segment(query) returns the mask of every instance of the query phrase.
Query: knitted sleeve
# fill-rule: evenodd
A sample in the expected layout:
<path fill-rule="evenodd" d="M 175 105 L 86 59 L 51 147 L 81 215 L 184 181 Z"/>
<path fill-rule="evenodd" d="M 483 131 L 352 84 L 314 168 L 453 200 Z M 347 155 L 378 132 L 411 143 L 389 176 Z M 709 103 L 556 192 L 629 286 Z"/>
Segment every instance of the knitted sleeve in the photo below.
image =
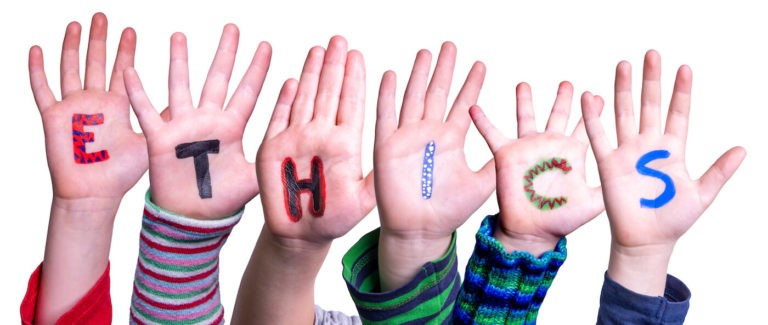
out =
<path fill-rule="evenodd" d="M 378 248 L 379 228 L 362 237 L 343 257 L 343 276 L 363 323 L 368 324 L 437 324 L 450 323 L 453 307 L 461 284 L 458 272 L 455 242 L 456 235 L 454 232 L 448 252 L 438 259 L 424 264 L 420 272 L 409 282 L 397 289 L 387 292 L 381 292 L 378 268 Z"/>
<path fill-rule="evenodd" d="M 484 219 L 476 236 L 476 246 L 466 268 L 465 277 L 454 313 L 454 322 L 458 324 L 535 324 L 539 308 L 558 270 L 566 258 L 566 241 L 564 237 L 558 242 L 554 250 L 546 252 L 537 258 L 527 252 L 517 251 L 508 254 L 502 245 L 492 235 L 497 216 L 489 216 Z"/>
<path fill-rule="evenodd" d="M 219 252 L 233 228 L 241 218 L 243 209 L 231 216 L 216 220 L 197 220 L 174 214 L 154 206 L 147 192 L 140 239 L 140 250 L 136 269 L 131 307 L 131 324 L 167 324 L 171 323 L 202 324 L 224 324 L 224 313 L 219 294 Z"/>

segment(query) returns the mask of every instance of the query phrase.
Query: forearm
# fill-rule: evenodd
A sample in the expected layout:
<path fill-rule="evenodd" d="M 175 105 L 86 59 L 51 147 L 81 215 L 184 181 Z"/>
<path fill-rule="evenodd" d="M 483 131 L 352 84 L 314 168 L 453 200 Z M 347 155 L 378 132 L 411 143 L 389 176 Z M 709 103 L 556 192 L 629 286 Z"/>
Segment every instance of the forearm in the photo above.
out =
<path fill-rule="evenodd" d="M 131 309 L 131 323 L 154 323 L 181 322 L 207 324 L 223 324 L 224 314 L 219 295 L 219 253 L 230 233 L 242 215 L 242 210 L 231 216 L 214 220 L 199 220 L 173 214 L 152 204 L 147 196 L 141 231 L 139 256 L 136 269 Z"/>
<path fill-rule="evenodd" d="M 276 239 L 265 225 L 258 239 L 247 267 L 243 275 L 234 309 L 232 324 L 312 324 L 314 320 L 314 293 L 315 279 L 330 248 L 330 243 L 324 244 L 291 243 Z"/>
<path fill-rule="evenodd" d="M 450 249 L 452 234 L 446 236 L 418 234 L 397 235 L 382 226 L 380 233 L 378 245 L 378 265 L 381 287 L 382 291 L 390 291 L 401 287 L 408 282 L 421 271 L 424 264 L 440 258 Z"/>
<path fill-rule="evenodd" d="M 39 324 L 53 324 L 63 314 L 72 308 L 93 286 L 107 268 L 114 220 L 120 201 L 119 199 L 109 199 L 97 198 L 73 200 L 69 199 L 54 198 L 52 203 L 42 273 L 39 298 L 36 311 L 36 319 Z"/>

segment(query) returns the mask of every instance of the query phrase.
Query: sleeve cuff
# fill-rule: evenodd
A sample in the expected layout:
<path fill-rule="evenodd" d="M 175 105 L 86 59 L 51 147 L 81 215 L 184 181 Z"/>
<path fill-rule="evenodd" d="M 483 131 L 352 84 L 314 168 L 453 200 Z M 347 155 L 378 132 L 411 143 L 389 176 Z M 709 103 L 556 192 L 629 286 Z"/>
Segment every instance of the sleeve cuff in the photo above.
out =
<path fill-rule="evenodd" d="M 687 314 L 691 292 L 683 282 L 671 275 L 667 275 L 664 297 L 658 297 L 648 296 L 636 293 L 624 287 L 610 278 L 606 272 L 604 276 L 604 282 L 601 293 L 598 320 L 598 324 L 618 324 L 646 322 L 669 324 L 682 324 Z"/>
<path fill-rule="evenodd" d="M 224 320 L 224 311 L 220 301 L 219 282 L 219 254 L 229 235 L 242 216 L 242 209 L 233 215 L 215 220 L 199 220 L 172 213 L 157 206 L 152 203 L 148 191 L 146 198 L 139 245 L 139 256 L 136 269 L 131 307 L 131 323 L 163 323 L 170 322 L 219 324 Z"/>
<path fill-rule="evenodd" d="M 105 271 L 86 294 L 69 310 L 60 316 L 56 323 L 61 324 L 87 323 L 88 324 L 107 324 L 111 323 L 112 317 L 112 311 L 110 289 L 109 264 L 108 263 Z M 37 305 L 40 289 L 40 282 L 43 270 L 41 263 L 32 274 L 29 279 L 27 291 L 20 307 L 21 323 L 25 325 L 35 324 L 35 318 Z"/>
<path fill-rule="evenodd" d="M 497 215 L 485 217 L 476 236 L 476 246 L 465 273 L 465 278 L 454 315 L 454 321 L 461 323 L 494 324 L 521 321 L 535 321 L 540 306 L 560 267 L 565 261 L 567 254 L 565 237 L 561 238 L 552 251 L 548 251 L 537 258 L 528 252 L 520 251 L 506 252 L 502 244 L 492 236 Z"/>
<path fill-rule="evenodd" d="M 456 242 L 456 236 L 454 232 L 448 251 L 438 259 L 424 264 L 421 271 L 410 281 L 400 288 L 387 292 L 381 292 L 378 269 L 378 248 L 379 228 L 362 237 L 343 257 L 343 275 L 352 298 L 364 323 L 376 322 L 399 323 L 441 323 L 449 318 L 460 287 L 460 277 L 457 270 Z"/>

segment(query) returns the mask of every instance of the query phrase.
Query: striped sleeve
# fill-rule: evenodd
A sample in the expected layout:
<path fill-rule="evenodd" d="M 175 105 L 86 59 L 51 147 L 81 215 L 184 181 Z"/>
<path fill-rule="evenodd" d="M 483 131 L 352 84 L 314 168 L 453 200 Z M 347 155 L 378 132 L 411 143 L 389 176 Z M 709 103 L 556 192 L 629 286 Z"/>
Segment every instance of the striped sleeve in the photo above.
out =
<path fill-rule="evenodd" d="M 243 209 L 231 216 L 216 220 L 197 220 L 174 214 L 156 206 L 150 201 L 149 192 L 146 197 L 140 239 L 140 250 L 136 269 L 131 307 L 131 324 L 168 324 L 173 323 L 196 324 L 224 324 L 224 313 L 219 294 L 219 252 L 233 228 L 241 218 Z"/>
<path fill-rule="evenodd" d="M 343 257 L 343 276 L 361 319 L 364 324 L 446 324 L 451 322 L 451 315 L 461 283 L 457 268 L 456 245 L 455 246 L 456 235 L 454 232 L 448 252 L 438 259 L 424 264 L 420 272 L 412 280 L 396 290 L 381 293 L 378 269 L 378 248 L 379 228 L 362 237 Z"/>
<path fill-rule="evenodd" d="M 502 244 L 492 236 L 497 217 L 489 216 L 484 219 L 476 236 L 476 244 L 474 252 L 467 265 L 465 277 L 454 313 L 454 323 L 462 324 L 535 324 L 540 306 L 560 267 L 566 259 L 566 241 L 564 237 L 560 239 L 553 251 L 549 251 L 536 258 L 528 252 L 516 251 L 508 254 Z"/>

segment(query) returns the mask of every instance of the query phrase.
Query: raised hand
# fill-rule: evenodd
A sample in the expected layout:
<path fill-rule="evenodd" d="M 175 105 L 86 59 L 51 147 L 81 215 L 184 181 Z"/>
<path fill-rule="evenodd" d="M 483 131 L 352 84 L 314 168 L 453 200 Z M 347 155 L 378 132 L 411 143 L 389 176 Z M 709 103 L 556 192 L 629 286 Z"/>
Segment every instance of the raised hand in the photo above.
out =
<path fill-rule="evenodd" d="M 179 32 L 171 36 L 168 119 L 161 117 L 150 102 L 142 87 L 136 71 L 129 68 L 125 73 L 125 82 L 130 98 L 148 142 L 150 170 L 150 185 L 152 201 L 159 206 L 172 212 L 196 218 L 212 219 L 230 215 L 241 208 L 257 194 L 259 189 L 254 164 L 245 160 L 242 144 L 242 138 L 245 126 L 253 110 L 268 70 L 271 56 L 271 46 L 264 41 L 260 44 L 242 80 L 225 107 L 225 100 L 238 46 L 239 31 L 235 25 L 229 24 L 224 27 L 219 46 L 209 72 L 197 107 L 193 104 L 189 84 L 186 37 Z"/>
<path fill-rule="evenodd" d="M 429 79 L 431 52 L 422 49 L 417 55 L 405 93 L 398 123 L 395 110 L 395 74 L 389 70 L 382 78 L 378 103 L 374 160 L 375 187 L 381 222 L 379 254 L 383 289 L 394 289 L 407 282 L 424 263 L 439 257 L 448 249 L 452 234 L 488 197 L 494 188 L 492 159 L 479 171 L 472 171 L 466 163 L 464 147 L 470 121 L 468 110 L 477 101 L 485 74 L 485 67 L 480 61 L 474 64 L 447 117 L 445 115 L 456 57 L 456 47 L 448 41 L 442 46 L 431 81 Z"/>
<path fill-rule="evenodd" d="M 664 131 L 661 126 L 661 64 L 659 54 L 651 49 L 645 57 L 641 98 L 640 128 L 637 132 L 632 102 L 631 69 L 629 62 L 622 61 L 617 65 L 615 85 L 615 111 L 618 148 L 612 149 L 597 115 L 603 104 L 586 95 L 582 99 L 584 120 L 597 162 L 612 234 L 612 247 L 608 273 L 613 279 L 634 291 L 654 296 L 663 294 L 667 265 L 676 241 L 690 228 L 712 202 L 721 188 L 736 170 L 746 154 L 743 148 L 735 147 L 723 154 L 699 180 L 691 179 L 685 164 L 685 151 L 693 74 L 688 66 L 682 66 L 678 69 Z"/>
<path fill-rule="evenodd" d="M 330 40 L 327 51 L 318 46 L 311 49 L 305 62 L 300 81 L 289 79 L 284 84 L 263 141 L 257 155 L 258 172 L 267 227 L 275 237 L 291 240 L 295 239 L 312 244 L 326 245 L 346 233 L 373 209 L 375 202 L 371 175 L 363 179 L 361 163 L 361 147 L 365 97 L 365 69 L 362 54 L 354 50 L 348 51 L 346 39 L 336 36 Z"/>
<path fill-rule="evenodd" d="M 524 83 L 519 84 L 516 91 L 517 103 L 518 139 L 509 139 L 489 121 L 477 105 L 469 111 L 472 119 L 494 154 L 496 168 L 497 196 L 500 209 L 499 222 L 493 236 L 501 241 L 508 251 L 519 250 L 529 252 L 536 256 L 553 249 L 560 238 L 571 233 L 603 211 L 601 187 L 590 188 L 586 182 L 585 171 L 585 156 L 589 144 L 583 121 L 579 122 L 570 137 L 565 134 L 572 103 L 573 87 L 569 82 L 562 82 L 558 89 L 557 96 L 544 132 L 537 132 L 530 87 Z M 598 96 L 591 100 L 602 101 Z"/>
<path fill-rule="evenodd" d="M 35 320 L 39 324 L 53 323 L 84 296 L 107 269 L 114 219 L 122 199 L 126 192 L 133 187 L 147 169 L 147 152 L 144 137 L 134 132 L 130 124 L 128 99 L 123 82 L 123 69 L 133 66 L 136 43 L 136 35 L 132 28 L 126 28 L 122 33 L 108 88 L 106 88 L 106 54 L 107 20 L 103 13 L 96 13 L 92 19 L 86 61 L 84 85 L 81 79 L 79 65 L 79 49 L 82 25 L 74 21 L 67 26 L 62 49 L 60 72 L 61 83 L 61 101 L 57 100 L 48 85 L 41 47 L 33 46 L 29 53 L 29 69 L 31 88 L 41 115 L 45 135 L 46 153 L 52 182 L 53 196 L 40 290 Z"/>
<path fill-rule="evenodd" d="M 132 28 L 126 28 L 122 34 L 108 90 L 106 86 L 106 53 L 107 19 L 103 14 L 98 13 L 93 16 L 90 33 L 84 85 L 81 81 L 79 70 L 79 50 L 81 27 L 77 22 L 70 23 L 67 27 L 62 49 L 61 64 L 61 88 L 62 100 L 58 102 L 49 87 L 44 69 L 42 50 L 38 46 L 31 47 L 29 55 L 29 68 L 31 87 L 43 121 L 46 145 L 46 150 L 55 198 L 70 200 L 87 198 L 114 199 L 119 203 L 123 196 L 140 178 L 147 169 L 146 143 L 143 136 L 134 132 L 130 124 L 128 99 L 123 82 L 123 70 L 133 66 L 136 43 L 136 35 Z"/>
<path fill-rule="evenodd" d="M 314 321 L 314 293 L 315 279 L 324 261 L 333 240 L 345 234 L 370 212 L 375 204 L 372 175 L 363 178 L 361 164 L 361 144 L 365 98 L 365 69 L 362 54 L 355 50 L 347 50 L 347 40 L 335 35 L 330 41 L 327 50 L 317 45 L 310 50 L 299 81 L 290 78 L 283 85 L 269 125 L 257 155 L 257 169 L 266 226 L 263 228 L 241 282 L 232 320 L 233 324 L 305 324 Z"/>

